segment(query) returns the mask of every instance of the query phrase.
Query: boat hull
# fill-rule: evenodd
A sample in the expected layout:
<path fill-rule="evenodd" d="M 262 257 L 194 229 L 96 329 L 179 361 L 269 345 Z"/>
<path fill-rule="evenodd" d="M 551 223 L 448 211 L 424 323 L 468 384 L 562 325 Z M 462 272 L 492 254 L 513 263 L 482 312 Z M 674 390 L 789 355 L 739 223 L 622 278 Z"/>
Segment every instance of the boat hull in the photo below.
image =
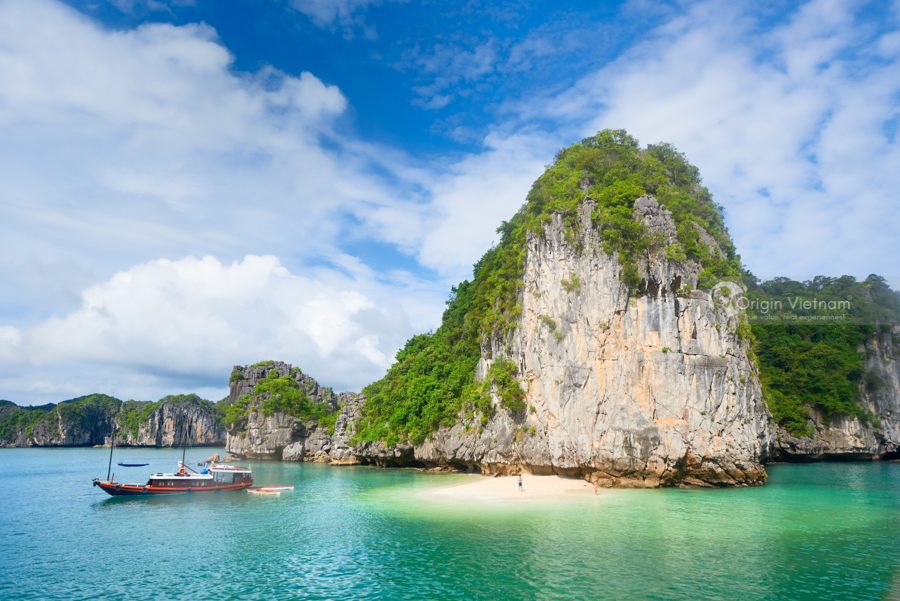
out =
<path fill-rule="evenodd" d="M 214 487 L 187 487 L 183 488 L 143 486 L 139 485 L 119 484 L 95 480 L 93 484 L 113 496 L 170 496 L 210 494 L 243 490 L 252 487 L 253 481 L 236 484 L 226 484 Z"/>

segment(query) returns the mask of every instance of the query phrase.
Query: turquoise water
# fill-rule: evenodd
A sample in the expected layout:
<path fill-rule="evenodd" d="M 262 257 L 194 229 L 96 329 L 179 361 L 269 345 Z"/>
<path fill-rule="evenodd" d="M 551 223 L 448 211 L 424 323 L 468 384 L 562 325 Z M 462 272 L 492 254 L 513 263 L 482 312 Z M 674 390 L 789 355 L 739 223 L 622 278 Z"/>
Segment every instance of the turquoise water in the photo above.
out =
<path fill-rule="evenodd" d="M 533 502 L 455 502 L 431 500 L 429 490 L 475 477 L 317 464 L 251 463 L 257 485 L 296 485 L 295 493 L 262 498 L 241 492 L 206 496 L 140 499 L 112 498 L 90 484 L 93 477 L 105 477 L 108 451 L 101 449 L 12 449 L 0 451 L 4 471 L 0 484 L 0 599 L 808 599 L 900 599 L 900 463 L 861 463 L 772 466 L 766 487 L 731 490 L 627 490 Z M 138 482 L 152 471 L 170 470 L 181 454 L 174 450 L 122 449 L 115 460 L 148 460 L 151 467 L 116 469 Z M 194 453 L 195 462 L 213 452 L 205 448 Z"/>

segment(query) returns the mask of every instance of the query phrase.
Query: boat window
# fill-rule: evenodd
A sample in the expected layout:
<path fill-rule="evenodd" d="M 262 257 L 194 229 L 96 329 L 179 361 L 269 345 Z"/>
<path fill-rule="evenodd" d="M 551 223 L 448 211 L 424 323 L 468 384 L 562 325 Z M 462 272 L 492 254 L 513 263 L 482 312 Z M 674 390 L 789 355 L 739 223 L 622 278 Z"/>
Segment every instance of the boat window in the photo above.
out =
<path fill-rule="evenodd" d="M 225 473 L 217 472 L 215 475 L 216 481 L 220 483 L 233 483 L 234 473 Z"/>

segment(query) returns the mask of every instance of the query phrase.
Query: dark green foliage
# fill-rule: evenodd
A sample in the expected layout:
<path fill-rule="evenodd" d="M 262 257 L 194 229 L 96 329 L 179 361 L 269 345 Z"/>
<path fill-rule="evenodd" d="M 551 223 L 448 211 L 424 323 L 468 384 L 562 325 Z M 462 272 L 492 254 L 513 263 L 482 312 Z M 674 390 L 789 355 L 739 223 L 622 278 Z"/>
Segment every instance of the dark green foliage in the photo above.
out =
<path fill-rule="evenodd" d="M 456 308 L 452 306 L 445 313 L 445 325 L 437 333 L 416 336 L 397 354 L 397 361 L 385 378 L 365 388 L 366 402 L 362 408 L 363 416 L 358 425 L 355 440 L 383 440 L 390 444 L 408 440 L 417 445 L 428 435 L 442 425 L 452 425 L 466 402 L 483 409 L 489 408 L 489 400 L 474 381 L 475 368 L 480 356 L 479 347 L 474 337 L 466 334 L 461 321 L 465 314 L 447 316 Z M 463 283 L 459 294 L 466 294 L 467 283 Z M 460 318 L 460 323 L 453 323 L 454 316 Z"/>
<path fill-rule="evenodd" d="M 599 204 L 592 218 L 602 229 L 604 251 L 618 252 L 626 282 L 635 289 L 640 281 L 636 261 L 640 254 L 662 243 L 632 218 L 634 201 L 644 193 L 654 194 L 672 213 L 678 229 L 679 255 L 701 261 L 713 278 L 741 274 L 740 262 L 724 226 L 721 208 L 712 201 L 709 192 L 701 186 L 698 170 L 670 145 L 663 144 L 641 149 L 636 140 L 622 131 L 605 130 L 557 153 L 553 163 L 533 185 L 521 210 L 497 229 L 502 239 L 474 265 L 474 280 L 453 288 L 440 328 L 434 333 L 413 337 L 397 355 L 397 360 L 383 379 L 367 387 L 362 419 L 357 426 L 356 441 L 383 440 L 391 444 L 403 441 L 418 443 L 441 426 L 450 426 L 470 411 L 480 412 L 484 424 L 493 411 L 486 385 L 473 381 L 482 340 L 515 327 L 521 311 L 518 296 L 522 283 L 528 231 L 540 234 L 553 213 L 561 213 L 568 225 L 567 238 L 580 252 L 578 210 L 586 195 L 578 186 L 586 176 L 594 178 L 589 193 Z M 728 256 L 724 259 L 711 256 L 708 248 L 700 243 L 696 222 L 715 238 Z M 571 293 L 581 285 L 574 275 L 562 284 Z M 515 408 L 521 401 L 514 389 L 503 388 Z M 557 324 L 548 317 L 543 321 L 554 331 Z M 558 340 L 566 335 L 559 331 Z"/>
<path fill-rule="evenodd" d="M 279 377 L 276 371 L 272 369 L 266 379 L 262 380 L 254 389 L 254 394 L 259 395 L 269 394 L 261 401 L 261 409 L 264 414 L 270 415 L 276 412 L 281 412 L 302 419 L 314 419 L 320 423 L 324 420 L 332 424 L 336 417 L 332 413 L 331 406 L 324 402 L 315 403 L 302 391 L 298 382 L 289 375 Z"/>
<path fill-rule="evenodd" d="M 569 279 L 563 279 L 560 281 L 566 292 L 573 292 L 578 290 L 581 284 L 580 280 L 577 276 L 573 274 Z"/>
<path fill-rule="evenodd" d="M 873 371 L 867 371 L 865 377 L 865 383 L 867 390 L 871 391 L 875 391 L 880 389 L 885 386 L 884 380 Z"/>
<path fill-rule="evenodd" d="M 517 367 L 511 359 L 505 358 L 500 358 L 493 362 L 488 374 L 490 380 L 497 386 L 498 394 L 502 401 L 504 406 L 515 412 L 526 410 L 526 405 L 523 401 L 526 393 L 519 383 L 515 378 L 518 373 Z"/>
<path fill-rule="evenodd" d="M 140 424 L 146 421 L 154 411 L 158 408 L 162 401 L 150 402 L 152 401 L 135 401 L 131 400 L 123 403 L 122 410 L 123 415 L 120 424 L 120 432 L 130 431 L 137 438 Z"/>
<path fill-rule="evenodd" d="M 264 360 L 266 361 L 261 361 L 250 366 L 251 368 L 260 367 L 269 367 L 274 366 L 275 362 L 274 360 Z"/>
<path fill-rule="evenodd" d="M 853 325 L 817 322 L 785 322 L 766 325 L 753 321 L 751 334 L 770 411 L 780 425 L 795 435 L 812 435 L 807 420 L 810 407 L 815 407 L 828 416 L 840 414 L 870 419 L 869 413 L 858 404 L 863 386 L 875 391 L 880 385 L 878 375 L 865 371 L 865 356 L 857 350 L 877 333 L 875 324 L 896 323 L 900 317 L 900 307 L 896 297 L 882 277 L 871 276 L 861 283 L 852 277 L 830 278 L 820 277 L 804 283 L 782 278 L 758 284 L 751 279 L 749 283 L 748 298 L 752 300 L 797 298 L 807 300 L 856 299 L 847 311 Z M 781 314 L 802 315 L 810 311 L 791 309 L 788 301 L 784 299 Z M 751 304 L 748 312 L 752 321 L 762 313 Z"/>
<path fill-rule="evenodd" d="M 549 316 L 545 315 L 540 315 L 539 318 L 551 331 L 555 331 L 557 327 L 556 321 Z"/>
<path fill-rule="evenodd" d="M 19 432 L 24 430 L 29 437 L 34 424 L 43 421 L 47 415 L 47 410 L 43 409 L 37 409 L 26 407 L 19 407 L 11 403 L 0 408 L 0 439 L 11 442 L 15 440 Z"/>
<path fill-rule="evenodd" d="M 230 378 L 230 382 L 237 382 L 242 380 L 245 379 L 243 373 L 240 371 L 235 371 L 231 374 Z"/>
<path fill-rule="evenodd" d="M 671 261 L 683 261 L 687 258 L 686 254 L 684 250 L 680 244 L 674 244 L 669 246 L 666 250 L 666 258 Z"/>
<path fill-rule="evenodd" d="M 223 423 L 230 427 L 237 423 L 241 420 L 246 417 L 251 400 L 251 395 L 246 394 L 239 397 L 234 403 L 228 404 L 227 398 L 222 400 L 219 405 L 223 408 L 219 410 L 223 412 Z"/>

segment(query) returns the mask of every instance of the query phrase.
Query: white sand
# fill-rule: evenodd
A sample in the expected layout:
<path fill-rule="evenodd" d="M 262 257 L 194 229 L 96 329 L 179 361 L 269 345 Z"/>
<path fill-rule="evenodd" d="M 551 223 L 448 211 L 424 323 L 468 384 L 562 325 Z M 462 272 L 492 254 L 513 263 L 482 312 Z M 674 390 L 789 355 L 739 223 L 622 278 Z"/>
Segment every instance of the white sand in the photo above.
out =
<path fill-rule="evenodd" d="M 472 482 L 441 488 L 427 494 L 433 498 L 443 500 L 485 500 L 489 501 L 506 500 L 529 500 L 575 494 L 594 494 L 594 487 L 584 480 L 551 476 L 537 476 L 522 474 L 523 490 L 518 490 L 518 476 L 488 477 L 474 477 Z"/>

